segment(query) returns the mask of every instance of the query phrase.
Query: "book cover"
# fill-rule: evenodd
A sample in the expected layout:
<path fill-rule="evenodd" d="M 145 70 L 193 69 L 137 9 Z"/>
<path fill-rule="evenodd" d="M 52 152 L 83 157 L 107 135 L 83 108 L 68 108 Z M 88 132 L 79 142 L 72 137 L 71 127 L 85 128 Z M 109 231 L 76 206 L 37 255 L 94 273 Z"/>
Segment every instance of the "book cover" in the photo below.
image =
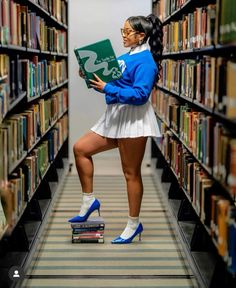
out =
<path fill-rule="evenodd" d="M 78 237 L 91 238 L 98 237 L 98 238 L 104 235 L 104 230 L 96 230 L 92 231 L 88 230 L 89 231 L 72 231 L 72 236 L 74 237 Z"/>
<path fill-rule="evenodd" d="M 217 211 L 218 213 L 217 217 L 218 233 L 218 242 L 217 240 L 218 248 L 218 253 L 223 257 L 227 256 L 228 246 L 228 218 L 230 202 L 228 200 L 222 199 L 218 201 L 217 206 Z"/>
<path fill-rule="evenodd" d="M 79 231 L 87 231 L 92 229 L 95 230 L 104 230 L 105 224 L 103 223 L 89 223 L 81 222 L 79 223 L 71 223 L 71 226 L 73 230 L 78 232 Z"/>
<path fill-rule="evenodd" d="M 104 237 L 104 235 L 99 233 L 95 233 L 90 235 L 88 234 L 72 234 L 72 238 L 73 240 L 82 239 L 89 239 L 87 240 L 94 239 L 103 239 Z"/>
<path fill-rule="evenodd" d="M 227 64 L 227 75 L 226 86 L 227 92 L 226 90 L 227 96 L 225 100 L 226 100 L 226 116 L 231 119 L 236 119 L 236 87 L 235 83 L 236 71 L 236 62 L 230 61 L 228 61 Z"/>
<path fill-rule="evenodd" d="M 82 222 L 77 222 L 71 223 L 71 228 L 78 228 L 95 227 L 105 227 L 105 223 L 103 218 L 100 216 L 96 216 L 98 217 L 88 217 L 90 218 L 86 221 Z"/>
<path fill-rule="evenodd" d="M 91 87 L 89 79 L 94 79 L 94 73 L 105 82 L 113 81 L 119 79 L 122 75 L 116 56 L 111 43 L 109 39 L 106 39 L 80 48 L 73 49 L 81 69 L 85 77 L 85 80 L 88 88 L 92 88 Z"/>
<path fill-rule="evenodd" d="M 75 233 L 91 232 L 97 231 L 98 232 L 99 230 L 99 233 L 104 231 L 104 225 L 102 224 L 103 225 L 98 224 L 97 226 L 85 227 L 72 228 L 72 233 L 73 233 L 77 234 Z"/>

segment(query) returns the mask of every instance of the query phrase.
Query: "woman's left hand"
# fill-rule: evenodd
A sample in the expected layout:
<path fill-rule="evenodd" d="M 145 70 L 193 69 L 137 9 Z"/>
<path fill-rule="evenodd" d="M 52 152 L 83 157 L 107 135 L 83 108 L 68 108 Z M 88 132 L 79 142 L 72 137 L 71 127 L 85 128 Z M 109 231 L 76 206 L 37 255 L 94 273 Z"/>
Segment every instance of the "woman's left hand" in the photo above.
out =
<path fill-rule="evenodd" d="M 102 92 L 106 84 L 107 83 L 103 81 L 94 73 L 95 80 L 90 79 L 91 85 L 93 88 L 98 90 Z"/>

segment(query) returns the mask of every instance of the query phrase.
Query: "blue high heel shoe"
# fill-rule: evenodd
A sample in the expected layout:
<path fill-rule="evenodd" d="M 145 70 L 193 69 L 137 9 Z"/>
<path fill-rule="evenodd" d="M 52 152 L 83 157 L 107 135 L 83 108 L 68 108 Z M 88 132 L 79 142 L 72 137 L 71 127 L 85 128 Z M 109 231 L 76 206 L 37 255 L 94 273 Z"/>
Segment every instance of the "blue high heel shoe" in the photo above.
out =
<path fill-rule="evenodd" d="M 83 222 L 87 220 L 90 215 L 91 214 L 96 210 L 98 210 L 99 217 L 100 215 L 100 203 L 96 198 L 90 207 L 87 212 L 84 216 L 80 216 L 78 215 L 68 220 L 68 222 L 72 223 L 79 222 Z"/>
<path fill-rule="evenodd" d="M 110 242 L 113 244 L 127 244 L 131 243 L 134 238 L 139 234 L 139 241 L 141 241 L 141 234 L 143 230 L 142 222 L 141 224 L 140 222 L 136 230 L 133 235 L 129 238 L 127 239 L 123 239 L 123 238 L 119 236 Z"/>

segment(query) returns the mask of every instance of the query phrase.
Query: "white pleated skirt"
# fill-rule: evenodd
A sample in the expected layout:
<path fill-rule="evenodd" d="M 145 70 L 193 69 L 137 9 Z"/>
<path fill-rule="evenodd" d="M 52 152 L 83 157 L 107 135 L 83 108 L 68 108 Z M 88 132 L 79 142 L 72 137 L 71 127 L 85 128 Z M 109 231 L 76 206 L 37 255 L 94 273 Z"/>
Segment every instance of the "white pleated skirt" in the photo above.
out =
<path fill-rule="evenodd" d="M 132 138 L 144 136 L 145 137 L 161 137 L 160 129 L 159 129 L 154 111 L 151 103 L 149 101 L 143 105 L 138 106 L 134 105 L 122 104 L 113 104 L 107 105 L 106 111 L 98 121 L 91 129 L 94 132 L 102 136 L 109 138 Z"/>

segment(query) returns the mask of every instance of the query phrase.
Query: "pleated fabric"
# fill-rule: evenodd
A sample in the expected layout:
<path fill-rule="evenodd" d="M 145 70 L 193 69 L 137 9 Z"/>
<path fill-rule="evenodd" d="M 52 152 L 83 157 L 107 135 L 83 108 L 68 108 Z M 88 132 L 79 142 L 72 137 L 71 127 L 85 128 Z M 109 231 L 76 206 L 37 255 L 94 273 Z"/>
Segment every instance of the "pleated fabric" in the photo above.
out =
<path fill-rule="evenodd" d="M 90 129 L 100 135 L 105 137 L 112 138 L 132 138 L 144 136 L 147 137 L 161 137 L 160 129 L 157 124 L 156 117 L 152 105 L 150 101 L 149 101 L 143 105 L 137 106 L 136 105 L 120 104 L 119 103 L 107 105 L 107 108 L 105 112 L 95 125 Z"/>

